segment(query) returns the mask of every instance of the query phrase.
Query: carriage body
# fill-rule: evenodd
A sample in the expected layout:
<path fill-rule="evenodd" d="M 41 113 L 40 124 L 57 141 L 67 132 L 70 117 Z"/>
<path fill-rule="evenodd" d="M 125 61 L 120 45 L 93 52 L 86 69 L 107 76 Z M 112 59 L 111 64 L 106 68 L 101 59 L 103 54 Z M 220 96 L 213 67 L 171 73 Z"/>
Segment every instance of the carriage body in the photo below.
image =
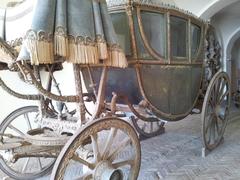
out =
<path fill-rule="evenodd" d="M 200 20 L 186 13 L 176 9 L 166 8 L 160 5 L 154 4 L 147 4 L 135 2 L 130 7 L 129 4 L 110 5 L 110 12 L 115 30 L 118 36 L 121 46 L 125 51 L 129 65 L 128 69 L 121 69 L 111 68 L 108 76 L 107 97 L 108 102 L 111 98 L 113 92 L 124 94 L 128 97 L 132 104 L 138 105 L 142 101 L 146 101 L 153 113 L 159 118 L 171 121 L 182 119 L 188 115 L 196 105 L 201 88 L 204 70 L 203 71 L 204 57 L 204 41 L 207 24 Z M 100 68 L 92 68 L 92 72 L 94 81 L 99 82 Z M 89 91 L 91 91 L 90 84 L 90 80 L 85 70 L 85 82 Z"/>

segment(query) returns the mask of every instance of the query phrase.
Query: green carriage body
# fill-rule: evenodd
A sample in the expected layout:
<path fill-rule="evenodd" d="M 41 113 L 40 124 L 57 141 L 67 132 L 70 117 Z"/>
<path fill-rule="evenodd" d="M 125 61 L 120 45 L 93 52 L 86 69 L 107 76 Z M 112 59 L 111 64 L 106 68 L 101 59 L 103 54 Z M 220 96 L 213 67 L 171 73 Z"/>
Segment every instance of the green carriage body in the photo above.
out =
<path fill-rule="evenodd" d="M 197 102 L 201 87 L 203 77 L 204 49 L 204 40 L 207 24 L 195 17 L 189 14 L 174 8 L 167 8 L 162 5 L 152 4 L 148 4 L 135 2 L 132 4 L 114 4 L 109 8 L 113 23 L 121 46 L 124 50 L 128 60 L 129 66 L 127 69 L 121 69 L 111 68 L 109 72 L 107 91 L 107 99 L 110 100 L 113 92 L 125 94 L 132 103 L 137 105 L 142 101 L 146 101 L 153 113 L 161 119 L 170 120 L 179 120 L 185 118 L 192 110 Z M 99 82 L 100 68 L 93 68 L 92 72 L 94 81 Z M 85 69 L 85 80 L 88 90 L 91 91 L 90 84 L 91 84 Z"/>

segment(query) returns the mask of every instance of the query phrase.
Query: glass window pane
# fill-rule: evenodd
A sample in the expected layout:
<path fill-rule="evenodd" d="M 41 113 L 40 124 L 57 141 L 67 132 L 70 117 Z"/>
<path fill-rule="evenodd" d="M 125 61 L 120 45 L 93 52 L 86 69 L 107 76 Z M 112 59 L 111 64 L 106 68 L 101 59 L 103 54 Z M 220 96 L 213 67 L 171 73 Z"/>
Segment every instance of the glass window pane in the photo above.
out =
<path fill-rule="evenodd" d="M 164 15 L 165 14 L 157 13 L 153 12 L 141 11 L 141 18 L 145 35 L 148 41 L 151 46 L 160 56 L 165 57 L 166 55 L 166 19 Z"/>
<path fill-rule="evenodd" d="M 126 55 L 131 55 L 131 52 L 130 33 L 128 21 L 126 14 L 123 12 L 121 13 L 115 13 L 111 14 L 111 16 L 115 31 L 118 37 L 118 38 L 120 45 L 123 49 Z"/>
<path fill-rule="evenodd" d="M 148 52 L 145 48 L 142 38 L 140 33 L 139 28 L 136 12 L 134 10 L 134 17 L 133 15 L 134 23 L 134 27 L 136 39 L 136 44 L 139 58 L 141 58 L 145 60 L 152 60 L 153 58 Z"/>
<path fill-rule="evenodd" d="M 193 58 L 196 57 L 200 43 L 201 33 L 201 28 L 199 26 L 192 24 L 191 25 L 191 55 Z"/>
<path fill-rule="evenodd" d="M 171 43 L 171 56 L 176 57 L 187 57 L 187 21 L 184 19 L 178 17 L 172 16 L 170 18 Z"/>

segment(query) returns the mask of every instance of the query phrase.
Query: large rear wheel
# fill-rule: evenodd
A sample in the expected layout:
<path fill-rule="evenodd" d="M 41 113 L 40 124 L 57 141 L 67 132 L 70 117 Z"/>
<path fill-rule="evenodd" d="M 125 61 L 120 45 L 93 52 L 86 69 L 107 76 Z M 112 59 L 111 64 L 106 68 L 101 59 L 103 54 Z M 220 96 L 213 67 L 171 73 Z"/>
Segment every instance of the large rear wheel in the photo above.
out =
<path fill-rule="evenodd" d="M 223 139 L 224 132 L 227 125 L 228 119 L 227 117 L 229 113 L 230 103 L 230 82 L 227 73 L 223 72 L 219 72 L 214 75 L 208 87 L 204 100 L 202 113 L 201 117 L 202 121 L 202 129 L 203 141 L 205 148 L 209 150 L 213 150 L 215 148 L 220 144 Z"/>

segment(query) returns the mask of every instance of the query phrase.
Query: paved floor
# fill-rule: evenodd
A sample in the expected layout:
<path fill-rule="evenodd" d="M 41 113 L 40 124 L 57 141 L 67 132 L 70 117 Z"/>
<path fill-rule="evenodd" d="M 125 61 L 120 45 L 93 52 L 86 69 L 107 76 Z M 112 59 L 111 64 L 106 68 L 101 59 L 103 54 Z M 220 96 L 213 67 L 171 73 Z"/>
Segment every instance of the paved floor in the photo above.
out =
<path fill-rule="evenodd" d="M 201 157 L 202 146 L 201 131 L 201 126 L 200 115 L 191 115 L 181 121 L 169 123 L 166 126 L 166 133 L 160 136 L 141 142 L 142 148 L 142 162 L 139 180 L 156 180 L 160 179 L 175 180 L 190 180 L 194 179 L 199 180 L 211 179 L 220 180 L 232 179 L 240 180 L 240 116 L 236 117 L 235 120 L 230 122 L 226 130 L 224 143 L 214 151 L 208 154 L 208 156 L 204 158 Z M 40 180 L 46 180 L 50 177 L 44 177 Z M 0 178 L 2 178 L 4 174 L 0 173 Z"/>
<path fill-rule="evenodd" d="M 188 180 L 197 179 L 201 180 L 210 179 L 220 180 L 233 179 L 240 180 L 240 118 L 230 123 L 229 124 L 226 130 L 225 139 L 224 143 L 214 151 L 208 154 L 208 156 L 204 158 L 201 157 L 202 144 L 201 133 L 201 123 L 199 114 L 194 116 L 190 116 L 182 121 L 175 123 L 169 123 L 166 127 L 167 132 L 164 135 L 150 139 L 142 143 L 142 151 L 143 151 L 141 171 L 139 179 L 144 180 L 150 179 L 154 180 L 161 179 Z"/>

